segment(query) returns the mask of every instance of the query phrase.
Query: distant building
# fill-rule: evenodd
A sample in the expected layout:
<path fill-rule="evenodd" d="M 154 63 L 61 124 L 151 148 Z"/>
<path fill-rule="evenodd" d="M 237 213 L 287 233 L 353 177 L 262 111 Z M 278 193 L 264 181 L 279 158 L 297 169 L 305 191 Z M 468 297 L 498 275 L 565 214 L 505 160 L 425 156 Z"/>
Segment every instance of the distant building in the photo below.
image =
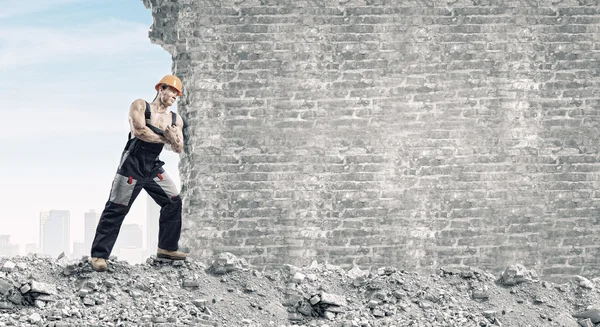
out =
<path fill-rule="evenodd" d="M 147 194 L 146 217 L 146 255 L 148 256 L 156 253 L 158 245 L 159 220 L 161 207 Z"/>
<path fill-rule="evenodd" d="M 41 233 L 40 237 L 41 243 L 42 253 L 47 254 L 55 258 L 63 252 L 67 255 L 70 253 L 70 211 L 66 210 L 51 210 L 47 213 L 47 217 L 44 212 L 40 217 L 40 229 Z"/>
<path fill-rule="evenodd" d="M 84 255 L 88 255 L 89 251 L 90 250 L 85 248 L 84 242 L 73 242 L 73 249 L 72 253 L 70 257 L 74 258 L 75 259 L 81 259 Z"/>
<path fill-rule="evenodd" d="M 141 262 L 141 258 L 143 254 L 143 231 L 141 226 L 137 224 L 122 224 L 118 237 L 113 250 L 113 254 L 117 256 L 121 260 L 126 260 L 133 264 Z"/>
<path fill-rule="evenodd" d="M 91 246 L 94 239 L 96 230 L 99 220 L 100 215 L 92 209 L 84 214 L 84 241 L 85 255 L 91 255 Z"/>
<path fill-rule="evenodd" d="M 39 246 L 37 249 L 39 254 L 43 252 L 44 236 L 44 231 L 43 227 L 48 219 L 49 213 L 48 211 L 42 211 L 41 213 L 40 211 L 39 222 Z"/>
<path fill-rule="evenodd" d="M 0 256 L 9 256 L 11 257 L 19 255 L 20 250 L 20 246 L 16 244 L 11 244 L 10 241 L 10 235 L 0 235 Z"/>

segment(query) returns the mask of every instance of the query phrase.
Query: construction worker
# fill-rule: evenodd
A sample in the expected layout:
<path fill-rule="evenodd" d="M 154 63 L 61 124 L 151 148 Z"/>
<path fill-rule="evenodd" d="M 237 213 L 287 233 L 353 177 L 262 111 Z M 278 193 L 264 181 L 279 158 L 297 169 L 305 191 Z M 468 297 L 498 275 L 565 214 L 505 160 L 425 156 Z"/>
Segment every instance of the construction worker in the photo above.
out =
<path fill-rule="evenodd" d="M 182 85 L 180 79 L 173 75 L 165 75 L 155 86 L 157 94 L 151 104 L 141 99 L 135 99 L 129 109 L 130 132 L 112 183 L 110 194 L 100 218 L 91 248 L 91 266 L 96 271 L 107 271 L 107 260 L 115 243 L 122 223 L 132 204 L 143 188 L 160 207 L 157 257 L 175 260 L 185 260 L 187 254 L 177 251 L 181 230 L 182 201 L 176 186 L 163 167 L 164 163 L 158 158 L 164 146 L 180 154 L 183 148 L 182 121 L 181 117 L 168 109 L 182 93 Z"/>

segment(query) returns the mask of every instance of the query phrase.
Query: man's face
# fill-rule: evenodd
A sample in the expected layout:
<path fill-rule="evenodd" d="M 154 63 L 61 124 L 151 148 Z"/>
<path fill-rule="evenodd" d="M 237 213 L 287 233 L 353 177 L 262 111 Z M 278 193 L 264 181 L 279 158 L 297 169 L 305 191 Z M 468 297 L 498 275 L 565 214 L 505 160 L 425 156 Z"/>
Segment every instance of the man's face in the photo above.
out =
<path fill-rule="evenodd" d="M 176 100 L 177 96 L 177 91 L 173 88 L 169 86 L 163 89 L 160 89 L 161 91 L 160 98 L 161 102 L 168 106 L 170 106 L 174 104 Z"/>

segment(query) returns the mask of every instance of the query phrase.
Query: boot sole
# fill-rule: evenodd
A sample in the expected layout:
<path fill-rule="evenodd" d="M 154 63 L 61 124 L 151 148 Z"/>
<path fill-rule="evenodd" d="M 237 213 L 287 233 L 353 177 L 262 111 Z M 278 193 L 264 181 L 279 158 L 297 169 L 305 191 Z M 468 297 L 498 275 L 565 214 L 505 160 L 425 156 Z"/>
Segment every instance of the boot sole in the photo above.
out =
<path fill-rule="evenodd" d="M 92 269 L 97 272 L 104 272 L 108 270 L 108 268 L 96 268 L 92 266 Z"/>
<path fill-rule="evenodd" d="M 160 258 L 174 260 L 185 260 L 186 258 L 187 257 L 182 257 L 172 256 L 165 254 L 158 254 L 157 252 L 157 258 Z"/>

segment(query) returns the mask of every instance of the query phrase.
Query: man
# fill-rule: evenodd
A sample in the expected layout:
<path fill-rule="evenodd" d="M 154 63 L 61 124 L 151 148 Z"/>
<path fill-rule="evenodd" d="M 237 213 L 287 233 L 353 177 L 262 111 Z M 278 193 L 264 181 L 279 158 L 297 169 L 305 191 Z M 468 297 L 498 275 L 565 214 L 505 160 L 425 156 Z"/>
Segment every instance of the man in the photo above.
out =
<path fill-rule="evenodd" d="M 91 250 L 91 266 L 96 271 L 107 271 L 107 261 L 115 243 L 122 223 L 132 204 L 143 188 L 161 208 L 160 212 L 157 257 L 179 260 L 185 260 L 187 254 L 177 251 L 181 230 L 182 201 L 176 186 L 162 166 L 164 162 L 159 159 L 159 155 L 165 145 L 177 153 L 181 153 L 183 148 L 182 121 L 181 117 L 168 109 L 182 93 L 182 85 L 180 79 L 173 75 L 165 75 L 155 86 L 157 95 L 151 104 L 141 99 L 134 100 L 129 109 L 129 117 L 130 131 L 127 143 L 122 153 L 120 162 L 113 180 L 110 194 L 100 218 Z"/>

